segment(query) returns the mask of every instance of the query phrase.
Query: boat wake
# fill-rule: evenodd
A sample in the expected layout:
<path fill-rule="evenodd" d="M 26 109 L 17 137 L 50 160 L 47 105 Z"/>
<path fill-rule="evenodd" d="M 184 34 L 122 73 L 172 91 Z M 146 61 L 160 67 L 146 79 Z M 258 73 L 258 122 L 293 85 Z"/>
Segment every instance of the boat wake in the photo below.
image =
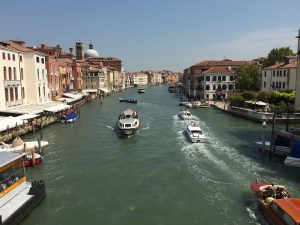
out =
<path fill-rule="evenodd" d="M 146 130 L 151 128 L 148 126 L 144 128 L 142 128 L 140 129 Z"/>
<path fill-rule="evenodd" d="M 111 126 L 105 126 L 111 130 L 116 131 L 114 130 L 116 129 Z"/>

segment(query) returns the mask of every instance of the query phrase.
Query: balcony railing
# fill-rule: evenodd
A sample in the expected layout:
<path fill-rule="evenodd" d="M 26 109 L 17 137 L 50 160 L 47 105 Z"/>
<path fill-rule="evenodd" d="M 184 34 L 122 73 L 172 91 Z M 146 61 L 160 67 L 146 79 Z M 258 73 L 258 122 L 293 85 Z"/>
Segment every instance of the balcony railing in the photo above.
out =
<path fill-rule="evenodd" d="M 6 106 L 8 107 L 17 106 L 22 104 L 22 101 L 20 100 L 14 100 L 16 101 L 12 101 L 6 102 Z"/>
<path fill-rule="evenodd" d="M 21 80 L 4 80 L 4 85 L 5 87 L 10 86 L 14 86 L 21 85 Z"/>

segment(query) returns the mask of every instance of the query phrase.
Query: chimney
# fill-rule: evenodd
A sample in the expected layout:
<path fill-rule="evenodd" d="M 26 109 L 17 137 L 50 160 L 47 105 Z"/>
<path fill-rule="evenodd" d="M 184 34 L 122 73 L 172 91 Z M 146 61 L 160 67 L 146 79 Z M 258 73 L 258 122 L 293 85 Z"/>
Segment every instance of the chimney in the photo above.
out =
<path fill-rule="evenodd" d="M 73 54 L 73 48 L 69 48 L 70 54 L 74 55 Z"/>
<path fill-rule="evenodd" d="M 60 45 L 56 45 L 57 48 L 60 48 Z"/>
<path fill-rule="evenodd" d="M 41 49 L 44 49 L 45 48 L 45 44 L 41 44 Z"/>

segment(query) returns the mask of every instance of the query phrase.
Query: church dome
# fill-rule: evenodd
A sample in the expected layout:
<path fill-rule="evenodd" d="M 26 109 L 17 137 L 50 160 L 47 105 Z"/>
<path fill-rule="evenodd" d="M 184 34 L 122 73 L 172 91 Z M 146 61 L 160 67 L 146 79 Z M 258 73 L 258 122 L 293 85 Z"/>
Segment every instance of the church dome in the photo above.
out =
<path fill-rule="evenodd" d="M 89 48 L 86 52 L 85 50 L 84 57 L 86 58 L 90 58 L 99 57 L 99 56 L 98 52 L 94 49 L 93 50 L 93 46 L 92 41 L 90 41 Z"/>
<path fill-rule="evenodd" d="M 94 49 L 87 49 L 89 50 L 85 51 L 84 56 L 86 58 L 88 58 L 99 57 L 99 56 L 98 52 Z"/>

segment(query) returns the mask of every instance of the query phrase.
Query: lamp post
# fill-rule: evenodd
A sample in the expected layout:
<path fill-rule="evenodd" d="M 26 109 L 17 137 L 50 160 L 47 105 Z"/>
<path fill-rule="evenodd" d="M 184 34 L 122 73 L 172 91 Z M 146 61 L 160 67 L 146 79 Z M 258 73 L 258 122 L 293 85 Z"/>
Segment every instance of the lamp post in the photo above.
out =
<path fill-rule="evenodd" d="M 263 128 L 263 136 L 262 140 L 263 148 L 263 152 L 265 152 L 265 142 L 266 136 L 265 131 L 266 123 L 264 120 L 262 124 Z"/>

